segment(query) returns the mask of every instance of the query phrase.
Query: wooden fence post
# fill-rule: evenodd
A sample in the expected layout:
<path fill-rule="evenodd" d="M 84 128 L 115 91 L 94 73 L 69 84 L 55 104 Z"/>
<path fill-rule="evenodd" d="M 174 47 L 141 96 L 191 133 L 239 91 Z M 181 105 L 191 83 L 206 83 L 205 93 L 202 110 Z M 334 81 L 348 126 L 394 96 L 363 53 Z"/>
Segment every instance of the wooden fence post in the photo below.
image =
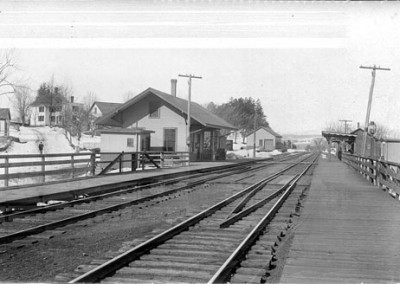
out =
<path fill-rule="evenodd" d="M 164 168 L 164 154 L 162 151 L 160 154 L 160 164 L 161 168 Z"/>
<path fill-rule="evenodd" d="M 122 165 L 123 167 L 122 163 L 124 162 L 122 162 L 124 158 L 124 151 L 122 151 L 121 156 L 119 162 L 119 173 L 123 172 L 122 171 Z"/>
<path fill-rule="evenodd" d="M 73 180 L 74 176 L 74 172 L 75 171 L 74 167 L 75 169 L 74 164 L 74 156 L 75 155 L 71 154 L 71 163 L 72 171 L 71 169 L 72 177 Z"/>
<path fill-rule="evenodd" d="M 41 163 L 42 161 L 41 170 L 42 174 L 41 178 L 41 182 L 44 183 L 45 181 L 45 157 L 42 153 L 41 158 Z"/>
<path fill-rule="evenodd" d="M 137 167 L 137 154 L 132 153 L 131 156 L 131 171 L 136 171 Z"/>
<path fill-rule="evenodd" d="M 7 157 L 5 157 L 5 174 L 6 178 L 5 179 L 5 183 L 4 181 L 6 188 L 9 184 L 9 177 L 8 179 L 9 169 L 8 165 L 9 163 L 9 158 Z"/>
<path fill-rule="evenodd" d="M 91 175 L 94 176 L 95 176 L 95 172 L 96 164 L 95 166 L 96 157 L 96 153 L 93 151 L 91 154 Z"/>

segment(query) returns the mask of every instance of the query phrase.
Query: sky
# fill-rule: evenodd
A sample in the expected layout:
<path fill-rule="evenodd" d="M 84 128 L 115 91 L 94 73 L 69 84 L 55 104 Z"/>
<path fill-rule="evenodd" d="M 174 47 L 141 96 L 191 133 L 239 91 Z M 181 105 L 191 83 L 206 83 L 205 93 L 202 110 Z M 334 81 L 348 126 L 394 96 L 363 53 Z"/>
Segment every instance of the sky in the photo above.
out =
<path fill-rule="evenodd" d="M 268 121 L 274 130 L 282 134 L 319 134 L 329 123 L 349 119 L 354 130 L 360 121 L 364 125 L 372 72 L 358 67 L 377 65 L 391 69 L 391 71 L 377 71 L 370 119 L 392 130 L 399 131 L 400 119 L 396 112 L 400 107 L 399 93 L 400 89 L 400 4 L 396 3 L 303 3 L 266 3 L 234 1 L 229 5 L 222 1 L 200 1 L 192 3 L 185 1 L 155 1 L 150 4 L 138 2 L 134 5 L 121 0 L 111 4 L 95 4 L 89 1 L 62 1 L 57 5 L 51 1 L 44 2 L 44 6 L 31 6 L 26 2 L 19 6 L 10 1 L 2 11 L 3 22 L 0 26 L 0 49 L 11 49 L 19 68 L 18 74 L 35 90 L 54 76 L 56 83 L 71 86 L 76 98 L 81 101 L 88 92 L 94 92 L 98 101 L 123 102 L 127 92 L 138 94 L 149 87 L 170 93 L 170 79 L 178 79 L 178 96 L 186 99 L 188 94 L 187 78 L 177 77 L 181 74 L 194 74 L 203 78 L 192 80 L 192 100 L 203 105 L 212 102 L 219 104 L 228 102 L 230 98 L 249 97 L 260 100 Z M 10 103 L 3 95 L 0 99 L 0 108 Z"/>

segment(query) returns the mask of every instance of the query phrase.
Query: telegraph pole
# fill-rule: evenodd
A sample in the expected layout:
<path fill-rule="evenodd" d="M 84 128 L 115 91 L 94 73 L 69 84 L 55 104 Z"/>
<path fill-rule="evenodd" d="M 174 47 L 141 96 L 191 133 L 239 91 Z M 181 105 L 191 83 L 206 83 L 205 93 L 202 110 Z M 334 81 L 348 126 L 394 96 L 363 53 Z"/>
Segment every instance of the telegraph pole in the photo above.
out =
<path fill-rule="evenodd" d="M 340 122 L 344 122 L 345 124 L 345 132 L 346 134 L 348 129 L 347 124 L 348 122 L 352 122 L 352 120 L 348 120 L 344 119 L 345 120 L 339 120 Z"/>
<path fill-rule="evenodd" d="M 376 70 L 390 71 L 390 69 L 388 68 L 382 68 L 379 66 L 373 65 L 375 66 L 370 67 L 366 66 L 360 66 L 360 68 L 365 69 L 371 69 L 372 71 L 372 78 L 370 90 L 368 103 L 367 108 L 367 112 L 365 122 L 365 126 L 363 139 L 362 152 L 362 156 L 365 156 L 366 150 L 366 144 L 368 132 L 368 127 L 369 123 L 371 106 L 372 102 L 373 91 L 374 87 L 376 74 Z"/>
<path fill-rule="evenodd" d="M 256 158 L 256 132 L 257 128 L 256 130 L 257 122 L 257 110 L 255 106 L 254 122 L 254 126 L 253 141 L 254 139 L 253 144 L 253 157 Z"/>
<path fill-rule="evenodd" d="M 198 79 L 202 79 L 202 77 L 190 74 L 182 75 L 180 74 L 177 76 L 181 77 L 185 77 L 189 78 L 188 81 L 188 100 L 187 125 L 187 136 L 186 141 L 188 149 L 189 158 L 188 161 L 188 165 L 190 165 L 190 133 L 191 115 L 191 84 L 192 78 Z"/>

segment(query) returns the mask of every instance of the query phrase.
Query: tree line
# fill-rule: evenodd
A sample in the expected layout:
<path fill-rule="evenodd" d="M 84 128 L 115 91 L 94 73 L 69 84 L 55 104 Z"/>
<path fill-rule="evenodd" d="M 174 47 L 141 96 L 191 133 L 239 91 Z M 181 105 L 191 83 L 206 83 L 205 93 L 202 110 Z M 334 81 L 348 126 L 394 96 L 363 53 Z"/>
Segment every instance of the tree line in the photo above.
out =
<path fill-rule="evenodd" d="M 218 116 L 229 122 L 238 128 L 244 142 L 245 137 L 260 127 L 269 127 L 269 124 L 267 120 L 260 101 L 259 99 L 256 100 L 250 97 L 245 97 L 243 98 L 230 98 L 229 102 L 218 105 L 212 102 L 208 103 L 206 106 L 207 109 Z"/>

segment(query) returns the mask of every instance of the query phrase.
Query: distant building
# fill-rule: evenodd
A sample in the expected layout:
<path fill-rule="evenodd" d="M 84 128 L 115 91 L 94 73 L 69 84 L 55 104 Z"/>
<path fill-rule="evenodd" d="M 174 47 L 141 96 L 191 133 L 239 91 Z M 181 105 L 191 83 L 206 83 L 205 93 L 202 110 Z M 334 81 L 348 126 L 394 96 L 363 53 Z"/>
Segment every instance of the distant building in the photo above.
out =
<path fill-rule="evenodd" d="M 89 111 L 92 116 L 97 118 L 105 115 L 109 113 L 118 107 L 122 105 L 121 103 L 118 103 L 102 102 L 97 101 L 93 103 Z"/>
<path fill-rule="evenodd" d="M 0 137 L 8 137 L 9 135 L 10 122 L 11 118 L 10 110 L 7 108 L 0 108 Z"/>
<path fill-rule="evenodd" d="M 89 126 L 90 130 L 94 130 L 97 128 L 96 125 L 96 120 L 103 116 L 108 114 L 118 107 L 122 105 L 121 103 L 117 103 L 103 102 L 95 101 L 92 105 L 89 110 L 90 118 Z"/>
<path fill-rule="evenodd" d="M 256 130 L 256 147 L 260 150 L 272 151 L 278 147 L 281 142 L 282 144 L 282 136 L 273 130 L 269 127 L 261 127 Z M 254 143 L 254 130 L 253 132 L 246 136 L 247 143 L 247 147 L 253 147 Z"/>
<path fill-rule="evenodd" d="M 368 132 L 366 142 L 365 157 L 369 157 L 373 158 L 378 159 L 381 157 L 381 147 L 379 139 L 378 139 L 369 133 Z M 350 133 L 356 135 L 355 140 L 352 147 L 353 153 L 359 156 L 363 155 L 362 154 L 362 151 L 364 135 L 365 131 L 363 129 L 359 128 Z"/>
<path fill-rule="evenodd" d="M 65 116 L 67 112 L 71 114 L 73 121 L 76 117 L 76 113 L 80 111 L 85 106 L 83 104 L 74 102 L 74 98 L 72 95 L 69 102 L 65 99 L 62 103 L 50 107 L 48 103 L 39 99 L 38 99 L 33 103 L 31 104 L 32 114 L 31 112 L 30 125 L 33 126 L 62 126 L 65 120 Z"/>
<path fill-rule="evenodd" d="M 178 98 L 174 92 L 176 89 L 176 80 L 171 87 L 172 94 L 168 94 L 151 88 L 149 88 L 96 121 L 97 125 L 124 129 L 128 131 L 134 131 L 129 129 L 141 130 L 144 138 L 143 142 L 140 146 L 140 149 L 155 151 L 187 152 L 188 148 L 187 143 L 190 142 L 190 157 L 191 161 L 202 160 L 213 160 L 225 158 L 226 136 L 223 131 L 236 130 L 236 127 L 197 104 L 191 101 L 190 137 L 187 141 L 187 132 L 188 101 L 184 99 Z M 129 144 L 128 137 L 123 136 L 128 134 L 121 130 L 125 134 L 115 133 L 112 139 L 124 139 L 124 143 Z M 148 135 L 142 131 L 150 131 L 154 133 Z M 105 133 L 108 135 L 113 135 L 112 133 Z"/>
<path fill-rule="evenodd" d="M 381 153 L 382 159 L 383 159 L 390 162 L 399 163 L 400 165 L 400 139 L 382 139 L 381 142 Z"/>

